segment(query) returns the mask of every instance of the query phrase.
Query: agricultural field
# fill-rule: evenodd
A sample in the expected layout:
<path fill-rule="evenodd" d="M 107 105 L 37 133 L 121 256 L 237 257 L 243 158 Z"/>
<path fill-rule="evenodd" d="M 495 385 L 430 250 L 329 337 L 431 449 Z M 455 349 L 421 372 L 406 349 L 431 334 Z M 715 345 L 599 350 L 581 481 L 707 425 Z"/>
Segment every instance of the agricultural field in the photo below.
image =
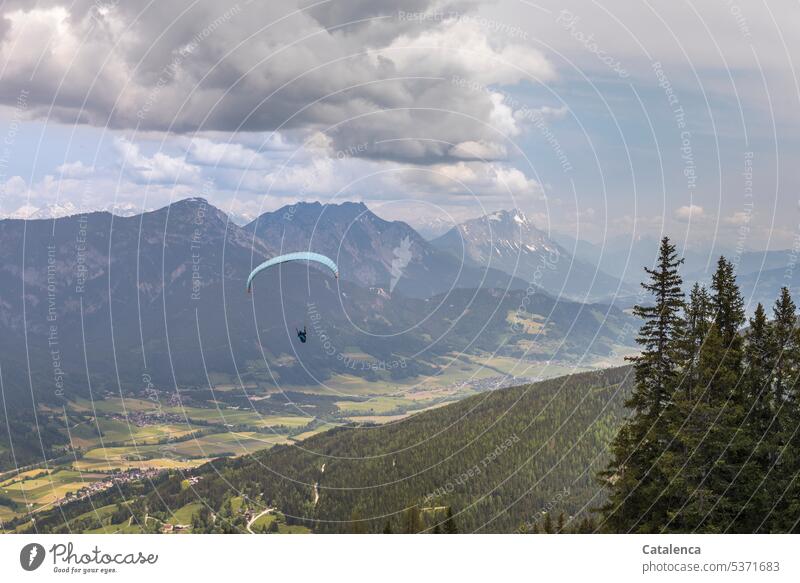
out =
<path fill-rule="evenodd" d="M 235 432 L 231 431 L 205 435 L 183 441 L 157 445 L 106 447 L 89 450 L 73 465 L 84 470 L 146 468 L 144 467 L 165 468 L 187 468 L 205 463 L 208 459 L 225 455 L 236 456 L 271 447 L 276 444 L 289 442 L 285 436 L 250 432 Z"/>
<path fill-rule="evenodd" d="M 165 441 L 181 438 L 194 432 L 196 428 L 186 425 L 171 424 L 138 426 L 120 420 L 99 417 L 69 428 L 69 435 L 73 447 L 90 447 L 98 445 L 125 444 L 140 445 L 155 444 Z"/>
<path fill-rule="evenodd" d="M 337 423 L 325 423 L 315 428 L 299 434 L 292 436 L 291 440 L 296 442 L 301 441 L 308 438 L 312 436 L 336 427 L 341 425 Z"/>
<path fill-rule="evenodd" d="M 281 512 L 275 511 L 260 517 L 252 524 L 251 528 L 253 532 L 257 533 L 270 532 L 270 527 L 274 528 L 273 524 L 277 525 L 277 530 L 271 530 L 278 534 L 307 534 L 311 532 L 309 528 L 299 525 L 290 525 L 286 523 L 285 517 Z"/>
<path fill-rule="evenodd" d="M 314 418 L 310 417 L 281 415 L 263 415 L 254 410 L 223 408 L 216 407 L 212 408 L 201 408 L 200 407 L 166 407 L 162 410 L 168 413 L 173 413 L 185 417 L 190 422 L 202 422 L 227 426 L 237 426 L 246 425 L 251 427 L 260 428 L 278 427 L 282 426 L 295 428 L 307 425 Z"/>
<path fill-rule="evenodd" d="M 364 401 L 355 402 L 351 401 L 341 401 L 336 403 L 340 410 L 342 415 L 349 416 L 365 414 L 370 415 L 391 414 L 401 407 L 414 405 L 413 401 L 401 397 L 381 396 L 376 396 Z"/>
<path fill-rule="evenodd" d="M 192 516 L 200 511 L 203 506 L 202 502 L 192 502 L 176 510 L 172 514 L 172 523 L 186 525 L 191 524 Z"/>
<path fill-rule="evenodd" d="M 36 470 L 22 474 L 18 477 L 7 479 L 0 484 L 0 495 L 14 502 L 17 506 L 15 514 L 28 508 L 33 509 L 47 508 L 71 492 L 75 493 L 80 489 L 107 478 L 105 473 L 79 471 L 66 468 L 59 468 L 51 471 Z M 9 508 L 4 506 L 6 517 L 8 521 Z"/>
<path fill-rule="evenodd" d="M 141 399 L 130 397 L 125 398 L 113 397 L 112 398 L 96 399 L 92 400 L 81 398 L 74 399 L 70 404 L 70 408 L 78 412 L 90 413 L 99 415 L 112 413 L 121 415 L 125 413 L 157 411 L 159 407 L 159 403 L 151 400 Z"/>

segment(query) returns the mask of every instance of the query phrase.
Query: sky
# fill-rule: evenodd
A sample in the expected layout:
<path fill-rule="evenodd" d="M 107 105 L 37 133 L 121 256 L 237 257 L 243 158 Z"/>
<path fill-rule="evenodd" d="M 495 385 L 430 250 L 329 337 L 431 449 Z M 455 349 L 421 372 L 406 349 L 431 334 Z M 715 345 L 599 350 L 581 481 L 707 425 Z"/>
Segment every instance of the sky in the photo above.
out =
<path fill-rule="evenodd" d="M 387 0 L 171 1 L 6 1 L 0 4 L 0 217 L 25 217 L 43 209 L 63 213 L 98 209 L 139 210 L 156 208 L 190 196 L 201 196 L 241 220 L 299 201 L 363 201 L 379 215 L 420 226 L 455 223 L 499 209 L 521 208 L 540 228 L 599 243 L 614 237 L 670 236 L 684 245 L 716 244 L 745 249 L 796 248 L 800 230 L 798 159 L 800 152 L 800 87 L 795 60 L 800 53 L 800 4 L 787 1 L 705 0 L 701 2 L 638 0 L 571 1 Z"/>

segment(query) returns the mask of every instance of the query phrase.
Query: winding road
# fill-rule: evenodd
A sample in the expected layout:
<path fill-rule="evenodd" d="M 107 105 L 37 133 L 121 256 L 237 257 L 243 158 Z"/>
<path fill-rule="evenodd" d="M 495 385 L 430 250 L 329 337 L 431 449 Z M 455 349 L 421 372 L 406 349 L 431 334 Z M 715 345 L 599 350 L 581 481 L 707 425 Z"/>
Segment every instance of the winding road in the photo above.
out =
<path fill-rule="evenodd" d="M 268 508 L 256 515 L 248 521 L 246 528 L 248 532 L 252 534 L 256 534 L 251 528 L 254 523 L 261 517 L 266 514 L 267 514 L 276 510 L 275 508 Z"/>

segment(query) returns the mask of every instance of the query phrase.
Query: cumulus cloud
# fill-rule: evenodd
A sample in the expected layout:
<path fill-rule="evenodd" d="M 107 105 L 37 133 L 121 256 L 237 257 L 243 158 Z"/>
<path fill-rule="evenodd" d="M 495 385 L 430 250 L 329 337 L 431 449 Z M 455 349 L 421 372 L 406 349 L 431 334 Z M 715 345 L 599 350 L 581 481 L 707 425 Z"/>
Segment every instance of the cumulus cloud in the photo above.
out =
<path fill-rule="evenodd" d="M 85 178 L 93 174 L 94 168 L 86 165 L 81 161 L 79 160 L 74 162 L 61 164 L 57 168 L 58 173 L 65 178 Z"/>
<path fill-rule="evenodd" d="M 143 154 L 138 145 L 123 138 L 117 138 L 114 143 L 115 148 L 118 154 L 124 171 L 134 180 L 146 183 L 160 183 L 164 184 L 187 183 L 197 183 L 201 175 L 200 171 L 197 167 L 186 162 L 183 158 L 170 156 L 163 152 L 159 151 L 150 156 Z"/>
<path fill-rule="evenodd" d="M 0 90 L 0 101 L 10 105 L 25 89 L 31 115 L 104 127 L 185 133 L 198 131 L 249 132 L 276 130 L 306 134 L 325 131 L 340 150 L 365 142 L 372 145 L 359 156 L 434 164 L 448 158 L 451 144 L 503 141 L 499 133 L 513 133 L 516 127 L 509 112 L 484 92 L 465 91 L 449 81 L 456 74 L 487 84 L 513 84 L 525 79 L 551 80 L 556 75 L 551 64 L 532 44 L 482 25 L 478 19 L 465 18 L 474 2 L 419 0 L 395 2 L 333 2 L 314 7 L 305 0 L 224 4 L 207 0 L 154 3 L 140 1 L 100 3 L 44 0 L 35 4 L 11 0 L 0 9 L 0 58 L 6 65 Z M 244 151 L 209 152 L 201 142 L 191 152 L 198 158 L 219 155 L 221 162 L 248 163 Z M 446 14 L 458 12 L 459 18 L 402 18 L 401 14 L 427 12 Z"/>
<path fill-rule="evenodd" d="M 521 170 L 505 164 L 461 161 L 454 163 L 433 165 L 427 168 L 409 167 L 399 175 L 403 182 L 414 186 L 417 191 L 435 193 L 439 196 L 448 195 L 460 197 L 476 196 L 484 200 L 495 198 L 507 201 L 507 205 L 519 200 L 529 201 L 541 199 L 542 195 L 541 185 L 536 181 L 527 177 Z"/>
<path fill-rule="evenodd" d="M 264 168 L 268 162 L 263 155 L 240 144 L 229 142 L 216 142 L 203 138 L 196 138 L 190 142 L 189 151 L 189 158 L 191 162 L 204 165 L 245 169 L 253 169 Z"/>
<path fill-rule="evenodd" d="M 732 214 L 724 219 L 725 224 L 733 226 L 741 226 L 746 225 L 750 223 L 753 217 L 751 212 L 738 211 Z"/>
<path fill-rule="evenodd" d="M 17 197 L 21 196 L 27 192 L 27 185 L 24 179 L 19 176 L 12 176 L 4 183 L 0 189 L 4 197 Z"/>
<path fill-rule="evenodd" d="M 458 144 L 452 147 L 449 152 L 452 157 L 461 159 L 482 160 L 493 160 L 505 158 L 507 154 L 506 148 L 501 144 L 493 142 L 477 141 L 466 141 Z"/>
<path fill-rule="evenodd" d="M 706 216 L 703 207 L 692 204 L 679 207 L 675 210 L 674 215 L 677 220 L 684 222 L 700 220 Z"/>

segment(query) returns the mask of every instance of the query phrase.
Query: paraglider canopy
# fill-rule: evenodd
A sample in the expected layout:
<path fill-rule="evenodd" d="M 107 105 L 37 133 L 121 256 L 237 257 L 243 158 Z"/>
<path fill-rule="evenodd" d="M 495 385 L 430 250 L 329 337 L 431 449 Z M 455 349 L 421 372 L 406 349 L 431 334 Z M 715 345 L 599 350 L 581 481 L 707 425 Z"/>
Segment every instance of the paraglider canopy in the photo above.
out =
<path fill-rule="evenodd" d="M 250 293 L 255 276 L 261 272 L 273 266 L 288 262 L 297 261 L 307 261 L 319 263 L 330 269 L 337 279 L 339 275 L 338 268 L 335 262 L 326 256 L 317 253 L 309 252 L 296 252 L 275 257 L 264 262 L 257 266 L 250 274 L 247 280 L 247 292 Z"/>

